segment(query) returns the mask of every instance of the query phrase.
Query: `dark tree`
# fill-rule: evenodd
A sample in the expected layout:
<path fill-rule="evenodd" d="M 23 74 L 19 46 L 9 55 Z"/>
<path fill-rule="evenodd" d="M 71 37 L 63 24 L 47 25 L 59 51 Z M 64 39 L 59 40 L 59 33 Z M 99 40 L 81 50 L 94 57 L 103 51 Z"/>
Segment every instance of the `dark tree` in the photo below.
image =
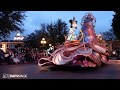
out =
<path fill-rule="evenodd" d="M 116 35 L 115 37 L 114 32 L 112 28 L 108 31 L 104 32 L 101 33 L 103 37 L 104 40 L 116 40 Z"/>
<path fill-rule="evenodd" d="M 5 38 L 8 36 L 10 36 L 8 35 L 12 32 L 20 31 L 21 32 L 25 31 L 20 27 L 23 25 L 23 21 L 25 18 L 25 11 L 0 11 L 0 39 Z"/>
<path fill-rule="evenodd" d="M 43 23 L 44 24 L 41 24 L 40 28 L 41 26 L 40 30 L 36 30 L 32 33 L 29 35 L 28 36 L 25 40 L 27 42 L 25 43 L 27 47 L 36 48 L 40 48 L 41 44 L 42 37 L 43 38 L 45 38 L 48 43 L 49 41 L 49 36 L 46 30 L 46 27 L 47 25 Z"/>
<path fill-rule="evenodd" d="M 67 35 L 68 34 L 68 30 L 67 23 L 66 23 L 60 19 L 58 19 L 55 26 L 57 32 L 56 41 L 57 42 L 62 43 L 66 40 L 65 39 L 64 35 Z"/>
<path fill-rule="evenodd" d="M 114 33 L 116 37 L 116 38 L 120 40 L 120 11 L 115 11 L 115 13 L 114 17 L 112 21 L 113 21 L 111 27 L 112 25 Z"/>
<path fill-rule="evenodd" d="M 66 40 L 65 39 L 64 35 L 67 35 L 68 31 L 67 23 L 63 21 L 60 19 L 58 19 L 54 24 L 52 23 L 49 25 L 48 26 L 47 30 L 51 39 L 53 45 L 55 45 L 55 43 L 62 43 Z"/>
<path fill-rule="evenodd" d="M 38 39 L 34 31 L 33 33 L 32 33 L 26 37 L 25 42 L 25 47 L 28 47 L 31 48 L 29 47 L 36 48 L 38 45 L 36 40 Z"/>
<path fill-rule="evenodd" d="M 26 46 L 29 46 L 33 48 L 35 47 L 40 48 L 38 47 L 42 46 L 40 42 L 42 39 L 42 38 L 46 38 L 45 39 L 47 43 L 46 44 L 46 49 L 49 44 L 55 45 L 57 42 L 62 43 L 65 41 L 64 35 L 67 35 L 68 30 L 67 25 L 67 24 L 60 19 L 58 19 L 55 23 L 45 24 L 41 24 L 40 27 L 42 27 L 38 30 L 35 30 L 35 32 L 29 35 L 28 36 L 26 39 Z"/>

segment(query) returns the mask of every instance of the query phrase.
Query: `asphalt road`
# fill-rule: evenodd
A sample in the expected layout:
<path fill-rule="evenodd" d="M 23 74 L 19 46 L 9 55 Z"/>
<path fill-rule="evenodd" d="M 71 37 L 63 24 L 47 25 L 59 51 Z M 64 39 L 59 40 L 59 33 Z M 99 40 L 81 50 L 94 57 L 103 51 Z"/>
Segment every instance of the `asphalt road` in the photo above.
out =
<path fill-rule="evenodd" d="M 49 69 L 47 70 L 41 70 L 41 67 L 36 64 L 26 64 L 10 65 L 0 65 L 0 79 L 120 79 L 120 60 L 110 60 L 108 63 L 102 66 L 95 68 L 89 68 L 73 67 L 49 67 Z M 19 75 L 17 76 L 9 76 L 11 75 Z"/>

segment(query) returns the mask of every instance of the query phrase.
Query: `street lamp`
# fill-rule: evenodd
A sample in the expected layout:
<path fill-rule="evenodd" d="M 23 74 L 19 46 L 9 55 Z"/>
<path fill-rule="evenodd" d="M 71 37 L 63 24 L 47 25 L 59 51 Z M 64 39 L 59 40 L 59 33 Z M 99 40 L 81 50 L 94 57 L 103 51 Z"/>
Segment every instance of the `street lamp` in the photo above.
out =
<path fill-rule="evenodd" d="M 52 45 L 53 44 L 49 44 L 50 48 Z"/>
<path fill-rule="evenodd" d="M 44 46 L 46 43 L 46 42 L 45 38 L 42 38 L 41 43 L 42 45 L 43 43 L 43 48 Z"/>

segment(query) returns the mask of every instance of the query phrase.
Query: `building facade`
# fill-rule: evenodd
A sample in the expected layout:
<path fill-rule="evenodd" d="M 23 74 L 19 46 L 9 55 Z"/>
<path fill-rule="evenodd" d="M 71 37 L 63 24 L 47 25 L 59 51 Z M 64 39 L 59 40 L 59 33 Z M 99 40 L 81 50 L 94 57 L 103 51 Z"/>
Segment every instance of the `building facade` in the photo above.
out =
<path fill-rule="evenodd" d="M 0 49 L 2 49 L 5 53 L 9 50 L 20 49 L 18 48 L 24 46 L 24 40 L 23 42 L 24 37 L 19 34 L 21 33 L 17 33 L 17 34 L 14 38 L 14 40 L 4 40 L 0 42 Z"/>
<path fill-rule="evenodd" d="M 19 49 L 17 48 L 24 46 L 24 42 L 23 41 L 19 41 L 9 40 L 3 40 L 5 41 L 1 41 L 0 44 L 1 45 L 0 49 L 2 49 L 5 53 L 9 50 Z"/>

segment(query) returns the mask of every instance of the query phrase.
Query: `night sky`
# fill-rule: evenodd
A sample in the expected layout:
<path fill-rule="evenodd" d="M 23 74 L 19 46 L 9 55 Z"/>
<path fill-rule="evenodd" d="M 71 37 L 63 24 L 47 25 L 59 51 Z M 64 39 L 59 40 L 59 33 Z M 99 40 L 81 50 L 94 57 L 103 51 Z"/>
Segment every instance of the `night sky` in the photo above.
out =
<path fill-rule="evenodd" d="M 35 31 L 33 30 L 40 29 L 40 24 L 45 23 L 49 24 L 49 23 L 53 22 L 53 23 L 57 21 L 57 19 L 62 19 L 62 21 L 65 21 L 68 25 L 69 28 L 70 26 L 69 20 L 72 19 L 73 19 L 74 16 L 78 22 L 77 24 L 78 24 L 81 29 L 81 25 L 80 25 L 82 18 L 87 12 L 91 12 L 94 16 L 96 19 L 96 23 L 95 30 L 98 35 L 100 32 L 104 32 L 110 29 L 111 27 L 113 17 L 114 13 L 113 11 L 27 11 L 26 14 L 27 18 L 26 16 L 25 20 L 23 20 L 24 25 L 23 28 L 25 29 L 24 33 L 20 34 L 24 36 L 25 36 L 33 32 Z M 13 33 L 10 35 L 10 39 L 14 39 L 13 38 L 16 34 L 17 33 Z M 78 30 L 77 29 L 76 34 L 80 31 Z"/>

